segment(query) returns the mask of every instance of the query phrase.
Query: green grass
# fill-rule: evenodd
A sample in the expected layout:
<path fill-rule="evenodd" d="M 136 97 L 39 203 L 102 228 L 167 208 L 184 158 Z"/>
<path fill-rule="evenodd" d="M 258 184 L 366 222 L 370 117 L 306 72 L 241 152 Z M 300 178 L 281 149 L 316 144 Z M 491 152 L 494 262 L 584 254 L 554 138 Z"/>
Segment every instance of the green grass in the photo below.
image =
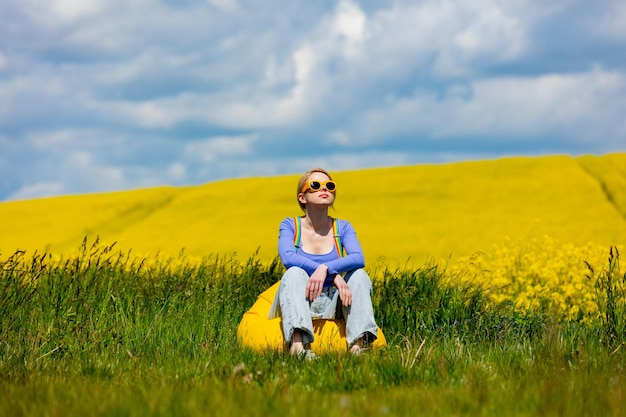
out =
<path fill-rule="evenodd" d="M 0 261 L 0 415 L 23 416 L 113 415 L 118 416 L 252 416 L 455 415 L 626 415 L 622 404 L 626 393 L 623 318 L 623 293 L 613 291 L 612 311 L 597 323 L 557 322 L 543 311 L 516 313 L 510 305 L 487 306 L 485 297 L 477 287 L 445 285 L 447 271 L 428 266 L 412 270 L 373 270 L 375 312 L 390 346 L 359 357 L 331 354 L 309 362 L 278 352 L 255 353 L 236 344 L 236 330 L 243 313 L 253 304 L 258 294 L 280 278 L 284 268 L 276 261 L 270 264 L 255 259 L 207 257 L 202 264 L 176 267 L 137 260 L 110 247 L 84 246 L 79 257 L 55 262 L 47 255 L 16 254 Z M 621 280 L 617 254 L 613 257 L 612 282 Z M 606 282 L 606 270 L 590 278 Z"/>

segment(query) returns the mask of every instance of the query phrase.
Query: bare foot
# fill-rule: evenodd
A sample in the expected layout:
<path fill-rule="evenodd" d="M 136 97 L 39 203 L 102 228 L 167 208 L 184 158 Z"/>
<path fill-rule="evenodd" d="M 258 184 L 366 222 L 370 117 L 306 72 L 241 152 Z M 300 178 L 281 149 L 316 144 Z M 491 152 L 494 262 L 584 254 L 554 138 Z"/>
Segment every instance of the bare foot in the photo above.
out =
<path fill-rule="evenodd" d="M 364 337 L 363 337 L 359 339 L 350 347 L 350 353 L 357 356 L 361 354 L 365 351 L 369 349 L 369 346 L 367 346 L 367 343 Z"/>
<path fill-rule="evenodd" d="M 291 345 L 290 350 L 290 354 L 293 355 L 299 355 L 303 353 L 304 351 L 304 346 L 302 342 L 293 342 Z"/>

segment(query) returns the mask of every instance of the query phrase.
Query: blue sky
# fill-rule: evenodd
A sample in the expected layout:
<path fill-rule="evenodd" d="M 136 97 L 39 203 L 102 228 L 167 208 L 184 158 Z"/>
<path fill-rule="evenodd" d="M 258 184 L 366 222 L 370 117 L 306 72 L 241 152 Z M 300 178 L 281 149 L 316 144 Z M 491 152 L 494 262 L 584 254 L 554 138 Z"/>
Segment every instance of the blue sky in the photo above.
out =
<path fill-rule="evenodd" d="M 489 159 L 512 155 L 601 154 L 626 150 L 626 2 L 622 0 L 471 0 L 381 1 L 118 0 L 3 0 L 0 4 L 0 201 L 171 185 L 194 185 L 227 178 L 292 174 L 320 165 L 332 171 L 370 167 Z"/>

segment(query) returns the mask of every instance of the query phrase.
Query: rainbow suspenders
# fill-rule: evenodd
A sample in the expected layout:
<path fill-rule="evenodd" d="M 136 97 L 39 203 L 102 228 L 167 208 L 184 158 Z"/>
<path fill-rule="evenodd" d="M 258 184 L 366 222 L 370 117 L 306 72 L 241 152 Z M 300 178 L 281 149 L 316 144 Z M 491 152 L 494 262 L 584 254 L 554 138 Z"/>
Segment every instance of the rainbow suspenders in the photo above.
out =
<path fill-rule="evenodd" d="M 339 232 L 339 222 L 337 218 L 333 218 L 333 235 L 335 246 L 337 252 L 339 257 L 343 257 L 344 249 L 342 245 Z M 298 215 L 298 217 L 294 217 L 294 227 L 295 231 L 294 236 L 294 246 L 296 250 L 300 247 L 301 235 L 301 219 Z"/>

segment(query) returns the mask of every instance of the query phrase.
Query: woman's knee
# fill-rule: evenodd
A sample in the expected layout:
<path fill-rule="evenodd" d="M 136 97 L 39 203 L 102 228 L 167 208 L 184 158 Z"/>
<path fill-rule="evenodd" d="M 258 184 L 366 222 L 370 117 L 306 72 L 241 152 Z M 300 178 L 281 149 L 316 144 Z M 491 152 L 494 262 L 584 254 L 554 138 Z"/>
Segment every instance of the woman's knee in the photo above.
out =
<path fill-rule="evenodd" d="M 282 284 L 288 285 L 291 284 L 307 282 L 309 278 L 307 272 L 303 269 L 299 267 L 292 266 L 286 270 L 281 279 Z"/>

